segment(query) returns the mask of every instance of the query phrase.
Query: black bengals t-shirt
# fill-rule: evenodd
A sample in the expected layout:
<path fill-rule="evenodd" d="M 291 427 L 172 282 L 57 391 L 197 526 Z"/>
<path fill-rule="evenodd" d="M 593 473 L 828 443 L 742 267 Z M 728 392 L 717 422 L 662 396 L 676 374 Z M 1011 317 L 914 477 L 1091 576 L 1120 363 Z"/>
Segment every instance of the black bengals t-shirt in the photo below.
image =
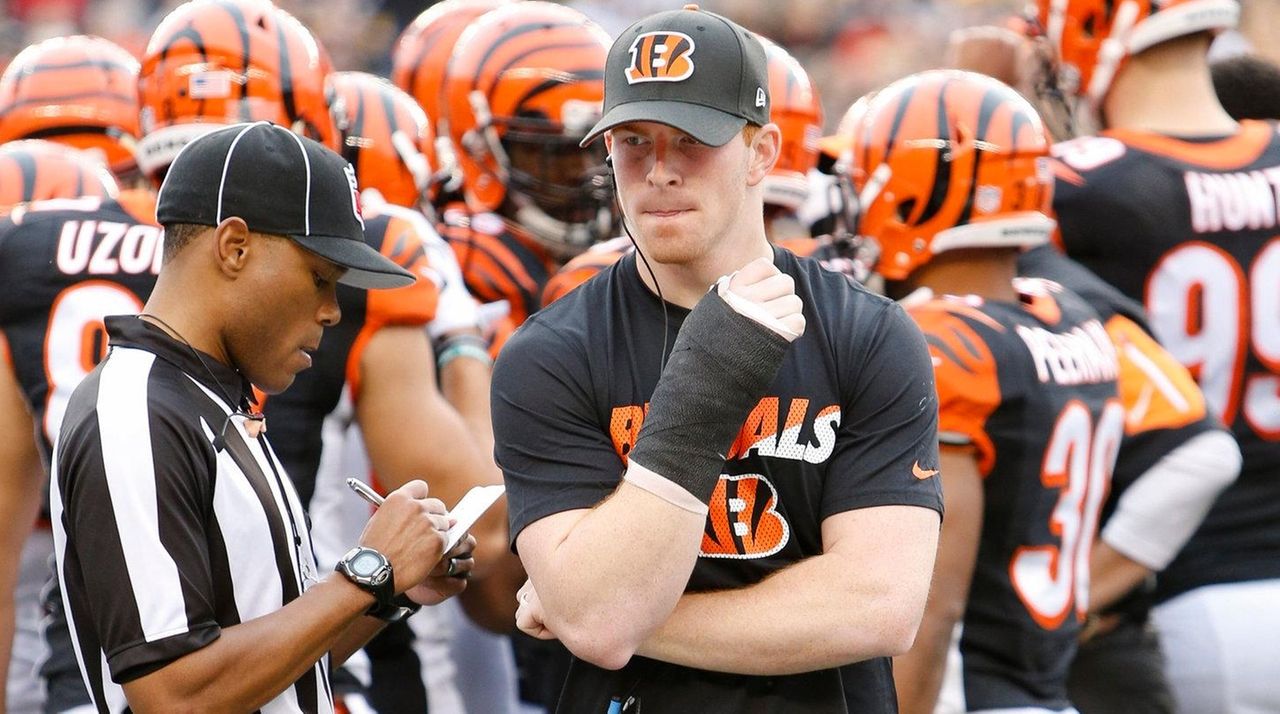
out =
<path fill-rule="evenodd" d="M 794 278 L 807 323 L 805 334 L 790 347 L 771 389 L 750 413 L 730 450 L 712 499 L 700 554 L 688 586 L 689 592 L 749 586 L 787 565 L 822 553 L 821 524 L 826 517 L 858 508 L 903 504 L 943 510 L 938 478 L 915 476 L 937 468 L 937 402 L 930 359 L 921 333 L 898 305 L 864 290 L 815 262 L 775 249 L 774 265 Z M 493 372 L 493 409 L 497 459 L 505 474 L 513 545 L 526 525 L 558 512 L 593 507 L 617 489 L 662 365 L 664 317 L 661 301 L 640 282 L 634 255 L 629 255 L 528 320 L 505 347 Z M 847 712 L 845 686 L 860 712 L 896 712 L 887 659 L 791 676 L 761 677 L 720 674 L 635 657 L 622 671 L 607 671 L 580 660 L 573 662 L 557 711 L 601 714 L 612 696 L 638 697 L 645 712 Z M 668 304 L 666 347 L 670 348 L 688 311 Z"/>

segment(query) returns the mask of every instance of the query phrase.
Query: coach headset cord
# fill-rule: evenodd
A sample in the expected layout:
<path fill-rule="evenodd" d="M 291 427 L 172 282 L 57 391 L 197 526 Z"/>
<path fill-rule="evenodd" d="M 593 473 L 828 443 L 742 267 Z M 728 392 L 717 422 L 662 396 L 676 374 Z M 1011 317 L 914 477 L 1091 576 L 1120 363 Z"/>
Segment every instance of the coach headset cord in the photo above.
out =
<path fill-rule="evenodd" d="M 663 343 L 660 355 L 659 378 L 665 369 L 669 335 L 669 318 L 668 307 L 659 282 L 646 257 L 643 253 L 630 229 L 617 186 L 611 153 L 606 156 L 605 163 L 624 231 L 648 273 L 657 292 L 663 315 Z M 642 672 L 632 682 L 624 694 L 611 697 L 606 710 L 606 714 L 641 714 L 641 702 L 639 696 L 635 696 L 634 692 L 651 673 Z"/>
<path fill-rule="evenodd" d="M 660 363 L 659 376 L 664 371 L 667 358 L 667 354 L 669 327 L 669 319 L 667 303 L 655 274 L 630 230 L 628 221 L 623 208 L 618 189 L 611 154 L 606 155 L 605 163 L 614 194 L 614 198 L 621 216 L 623 229 L 648 273 L 656 289 L 663 312 L 663 343 L 660 355 Z"/>

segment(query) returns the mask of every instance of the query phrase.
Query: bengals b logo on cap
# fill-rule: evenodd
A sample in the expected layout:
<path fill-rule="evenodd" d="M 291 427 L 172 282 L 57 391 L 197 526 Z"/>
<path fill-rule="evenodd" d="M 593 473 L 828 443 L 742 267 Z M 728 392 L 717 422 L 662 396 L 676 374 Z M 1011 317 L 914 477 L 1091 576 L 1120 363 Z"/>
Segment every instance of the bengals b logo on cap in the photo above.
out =
<path fill-rule="evenodd" d="M 684 33 L 668 31 L 657 31 L 640 34 L 633 42 L 629 50 L 631 62 L 625 73 L 628 84 L 659 81 L 676 82 L 689 78 L 695 69 L 692 57 L 695 45 L 692 38 Z"/>

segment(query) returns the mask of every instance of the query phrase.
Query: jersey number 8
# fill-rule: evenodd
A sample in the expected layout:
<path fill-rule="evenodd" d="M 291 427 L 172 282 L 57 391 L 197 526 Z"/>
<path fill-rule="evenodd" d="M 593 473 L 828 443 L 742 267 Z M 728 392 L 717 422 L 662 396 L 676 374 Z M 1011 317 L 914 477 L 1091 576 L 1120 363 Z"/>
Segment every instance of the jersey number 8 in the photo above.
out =
<path fill-rule="evenodd" d="M 46 374 L 49 391 L 43 427 L 50 444 L 55 441 L 72 392 L 104 357 L 107 340 L 103 320 L 106 315 L 135 314 L 142 310 L 142 303 L 133 293 L 116 283 L 103 280 L 90 280 L 75 285 L 61 292 L 55 300 L 51 309 L 44 353 Z"/>

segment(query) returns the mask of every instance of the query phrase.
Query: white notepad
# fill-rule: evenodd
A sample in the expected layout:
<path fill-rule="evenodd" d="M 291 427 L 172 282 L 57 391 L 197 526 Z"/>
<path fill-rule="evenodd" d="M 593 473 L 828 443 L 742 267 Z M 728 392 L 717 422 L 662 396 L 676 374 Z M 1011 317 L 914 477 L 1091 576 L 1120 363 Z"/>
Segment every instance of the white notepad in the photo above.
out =
<path fill-rule="evenodd" d="M 448 553 L 465 536 L 476 522 L 496 501 L 505 491 L 504 485 L 473 486 L 449 513 L 457 522 L 447 531 L 447 543 L 444 550 Z"/>

